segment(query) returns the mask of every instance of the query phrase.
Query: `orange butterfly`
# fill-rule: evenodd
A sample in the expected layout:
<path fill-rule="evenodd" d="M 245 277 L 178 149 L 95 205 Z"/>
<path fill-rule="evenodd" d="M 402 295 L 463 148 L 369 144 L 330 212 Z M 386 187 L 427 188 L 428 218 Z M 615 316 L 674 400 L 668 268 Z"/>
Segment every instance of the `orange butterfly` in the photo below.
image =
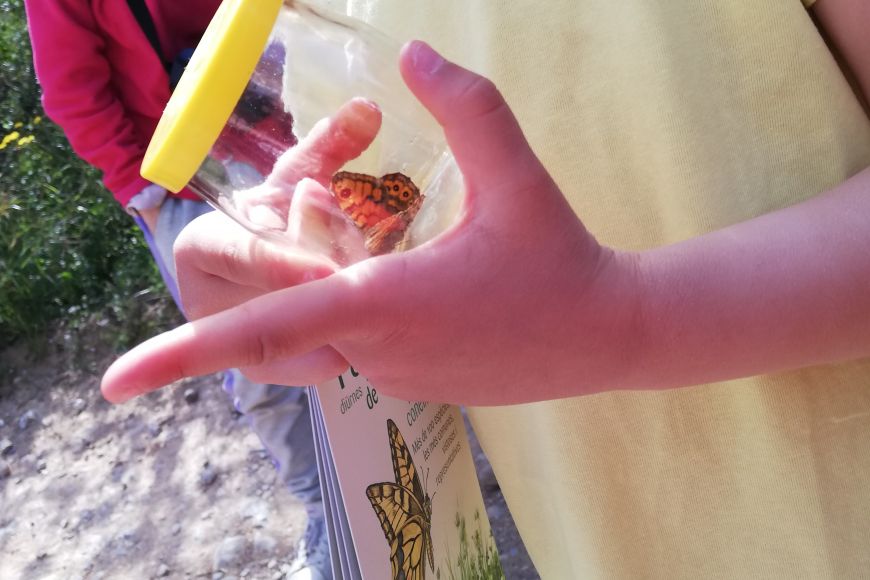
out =
<path fill-rule="evenodd" d="M 379 179 L 371 175 L 347 172 L 337 172 L 331 180 L 331 192 L 338 201 L 340 207 L 364 233 L 367 250 L 373 255 L 380 255 L 392 251 L 404 241 L 406 231 L 419 210 L 424 198 L 412 180 L 402 173 L 386 174 Z"/>

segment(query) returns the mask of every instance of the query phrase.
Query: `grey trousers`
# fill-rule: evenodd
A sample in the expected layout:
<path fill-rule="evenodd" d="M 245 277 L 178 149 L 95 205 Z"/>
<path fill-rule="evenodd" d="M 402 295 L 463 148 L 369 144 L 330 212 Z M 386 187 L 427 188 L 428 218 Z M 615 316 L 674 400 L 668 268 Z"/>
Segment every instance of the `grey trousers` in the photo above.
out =
<path fill-rule="evenodd" d="M 307 394 L 303 388 L 299 388 L 251 383 L 237 369 L 225 372 L 224 388 L 232 398 L 237 410 L 242 413 L 275 462 L 280 481 L 306 505 L 310 515 L 322 515 L 321 495 Z M 180 308 L 175 265 L 173 257 L 173 244 L 183 228 L 197 217 L 213 210 L 204 202 L 168 197 L 162 204 L 155 232 L 150 232 L 141 218 L 135 218 L 142 230 L 167 286 Z"/>

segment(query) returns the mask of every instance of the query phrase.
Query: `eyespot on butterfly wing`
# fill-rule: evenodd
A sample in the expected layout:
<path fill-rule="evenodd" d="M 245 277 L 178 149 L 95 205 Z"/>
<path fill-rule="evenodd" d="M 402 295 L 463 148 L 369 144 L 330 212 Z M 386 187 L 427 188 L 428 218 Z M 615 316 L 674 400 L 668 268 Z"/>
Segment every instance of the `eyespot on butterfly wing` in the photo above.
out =
<path fill-rule="evenodd" d="M 335 174 L 331 181 L 330 190 L 342 210 L 364 233 L 366 240 L 366 248 L 373 255 L 380 255 L 393 251 L 404 241 L 407 230 L 419 210 L 424 197 L 410 178 L 402 173 L 391 173 L 379 178 L 366 174 L 347 172 L 342 171 Z"/>

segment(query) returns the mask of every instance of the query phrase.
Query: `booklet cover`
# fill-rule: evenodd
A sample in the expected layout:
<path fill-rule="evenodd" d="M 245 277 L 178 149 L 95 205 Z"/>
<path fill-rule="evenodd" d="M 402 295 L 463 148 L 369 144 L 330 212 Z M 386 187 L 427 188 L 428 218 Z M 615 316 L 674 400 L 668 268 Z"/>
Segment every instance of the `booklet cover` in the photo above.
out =
<path fill-rule="evenodd" d="M 504 579 L 486 512 L 460 408 L 444 404 L 405 401 L 384 397 L 368 380 L 351 368 L 335 380 L 309 389 L 334 575 L 336 579 Z"/>

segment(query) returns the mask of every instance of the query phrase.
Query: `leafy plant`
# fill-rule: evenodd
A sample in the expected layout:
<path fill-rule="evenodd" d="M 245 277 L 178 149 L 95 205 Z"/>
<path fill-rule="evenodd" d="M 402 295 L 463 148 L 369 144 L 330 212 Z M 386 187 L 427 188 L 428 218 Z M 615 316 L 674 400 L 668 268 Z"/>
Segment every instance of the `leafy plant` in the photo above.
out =
<path fill-rule="evenodd" d="M 137 228 L 100 183 L 98 174 L 72 152 L 60 128 L 45 118 L 40 102 L 40 91 L 35 78 L 22 0 L 0 0 L 0 191 L 0 348 L 20 339 L 37 336 L 49 329 L 63 327 L 77 330 L 96 319 L 116 330 L 114 338 L 123 346 L 154 330 L 141 316 L 144 308 L 162 304 L 171 310 L 156 268 Z"/>
<path fill-rule="evenodd" d="M 476 523 L 475 529 L 471 530 L 470 537 L 465 516 L 456 512 L 454 524 L 459 531 L 459 553 L 455 561 L 451 557 L 448 550 L 447 558 L 451 565 L 447 569 L 445 576 L 453 580 L 459 579 L 464 580 L 504 580 L 505 576 L 501 566 L 497 549 L 491 531 L 485 534 L 481 528 L 480 513 L 476 510 L 473 516 Z M 440 564 L 436 573 L 437 579 L 442 577 Z"/>

